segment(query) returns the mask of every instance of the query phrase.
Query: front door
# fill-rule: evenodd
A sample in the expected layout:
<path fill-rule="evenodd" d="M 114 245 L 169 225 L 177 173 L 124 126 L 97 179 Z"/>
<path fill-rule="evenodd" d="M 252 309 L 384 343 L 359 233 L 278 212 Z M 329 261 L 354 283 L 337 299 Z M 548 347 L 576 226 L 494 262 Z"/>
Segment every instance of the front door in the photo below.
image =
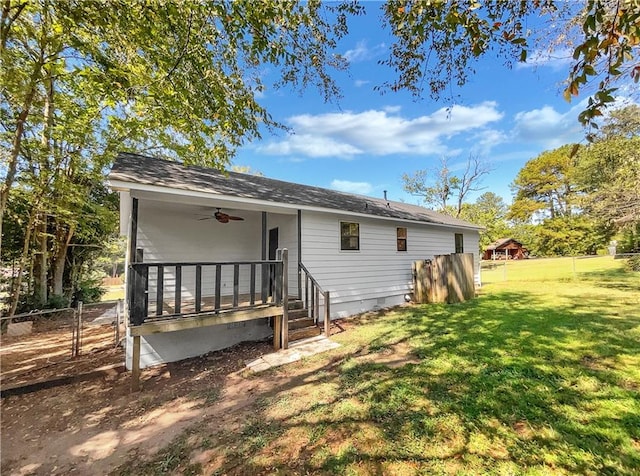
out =
<path fill-rule="evenodd" d="M 268 258 L 270 260 L 276 260 L 276 252 L 278 248 L 278 227 L 269 230 Z"/>

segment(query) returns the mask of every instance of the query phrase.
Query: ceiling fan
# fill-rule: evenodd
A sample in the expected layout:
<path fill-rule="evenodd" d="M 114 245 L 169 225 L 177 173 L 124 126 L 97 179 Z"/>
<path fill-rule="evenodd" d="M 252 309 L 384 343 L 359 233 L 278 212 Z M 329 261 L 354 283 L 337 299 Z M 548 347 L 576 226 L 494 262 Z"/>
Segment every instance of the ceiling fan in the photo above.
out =
<path fill-rule="evenodd" d="M 218 222 L 223 223 L 227 223 L 230 221 L 242 221 L 245 219 L 244 218 L 236 216 L 234 216 L 221 212 L 221 208 L 217 208 L 217 210 L 212 216 L 199 219 L 200 220 L 205 220 L 213 218 L 215 218 Z"/>

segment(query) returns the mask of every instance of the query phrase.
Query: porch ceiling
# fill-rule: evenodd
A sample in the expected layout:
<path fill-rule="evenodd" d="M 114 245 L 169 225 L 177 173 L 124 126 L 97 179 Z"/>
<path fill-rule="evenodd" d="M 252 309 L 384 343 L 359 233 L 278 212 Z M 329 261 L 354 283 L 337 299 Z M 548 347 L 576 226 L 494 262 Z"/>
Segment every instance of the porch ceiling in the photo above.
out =
<path fill-rule="evenodd" d="M 281 207 L 269 204 L 254 204 L 236 200 L 231 197 L 212 196 L 211 198 L 198 197 L 188 193 L 182 194 L 175 194 L 159 193 L 147 191 L 136 190 L 131 192 L 131 196 L 137 198 L 149 201 L 152 207 L 159 207 L 186 213 L 197 213 L 202 215 L 211 214 L 218 208 L 224 209 L 223 212 L 232 214 L 236 211 L 242 211 L 265 212 L 289 215 L 294 215 L 298 212 L 296 209 Z"/>

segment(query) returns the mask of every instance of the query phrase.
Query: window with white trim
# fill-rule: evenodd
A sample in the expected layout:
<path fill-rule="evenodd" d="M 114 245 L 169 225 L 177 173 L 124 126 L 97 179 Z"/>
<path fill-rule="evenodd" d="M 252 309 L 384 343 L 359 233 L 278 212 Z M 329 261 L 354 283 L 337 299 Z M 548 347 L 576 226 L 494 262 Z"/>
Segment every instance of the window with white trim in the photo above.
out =
<path fill-rule="evenodd" d="M 464 253 L 463 234 L 459 233 L 455 233 L 455 253 Z"/>
<path fill-rule="evenodd" d="M 350 250 L 352 251 L 360 249 L 359 232 L 359 223 L 351 222 L 340 222 L 341 244 L 341 250 Z"/>
<path fill-rule="evenodd" d="M 405 227 L 398 227 L 397 230 L 397 251 L 407 251 L 407 228 Z"/>

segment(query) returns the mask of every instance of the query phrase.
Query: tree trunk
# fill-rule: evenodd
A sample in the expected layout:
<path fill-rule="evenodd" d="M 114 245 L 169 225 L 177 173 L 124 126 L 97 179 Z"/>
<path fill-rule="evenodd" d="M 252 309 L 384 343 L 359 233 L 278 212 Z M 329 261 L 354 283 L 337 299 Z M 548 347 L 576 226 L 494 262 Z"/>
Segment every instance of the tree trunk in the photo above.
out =
<path fill-rule="evenodd" d="M 64 289 L 64 275 L 67 251 L 70 243 L 75 231 L 75 226 L 71 225 L 68 229 L 64 227 L 60 227 L 60 231 L 56 235 L 57 242 L 55 248 L 57 250 L 52 264 L 53 280 L 53 295 L 63 295 Z"/>
<path fill-rule="evenodd" d="M 39 252 L 36 254 L 34 267 L 36 271 L 34 275 L 35 287 L 34 286 L 35 301 L 38 306 L 45 306 L 48 299 L 48 250 L 47 227 L 47 219 L 46 214 L 42 214 L 43 219 L 38 223 L 35 240 L 40 244 Z"/>
<path fill-rule="evenodd" d="M 25 230 L 25 238 L 22 252 L 18 268 L 18 275 L 14 282 L 14 285 L 10 296 L 9 311 L 8 315 L 13 316 L 16 311 L 21 292 L 21 288 L 25 267 L 27 263 L 29 252 L 29 245 L 37 213 L 36 211 L 32 211 L 29 217 L 29 221 Z"/>
<path fill-rule="evenodd" d="M 24 127 L 31 108 L 36 91 L 36 86 L 37 82 L 40 77 L 44 61 L 41 55 L 39 62 L 35 66 L 30 79 L 30 84 L 28 92 L 25 98 L 22 110 L 18 115 L 16 122 L 16 127 L 12 142 L 11 151 L 9 157 L 7 169 L 7 174 L 0 190 L 0 231 L 2 231 L 3 217 L 6 209 L 10 191 L 16 176 L 18 160 L 24 131 Z M 0 232 L 0 251 L 2 244 L 2 233 Z"/>

